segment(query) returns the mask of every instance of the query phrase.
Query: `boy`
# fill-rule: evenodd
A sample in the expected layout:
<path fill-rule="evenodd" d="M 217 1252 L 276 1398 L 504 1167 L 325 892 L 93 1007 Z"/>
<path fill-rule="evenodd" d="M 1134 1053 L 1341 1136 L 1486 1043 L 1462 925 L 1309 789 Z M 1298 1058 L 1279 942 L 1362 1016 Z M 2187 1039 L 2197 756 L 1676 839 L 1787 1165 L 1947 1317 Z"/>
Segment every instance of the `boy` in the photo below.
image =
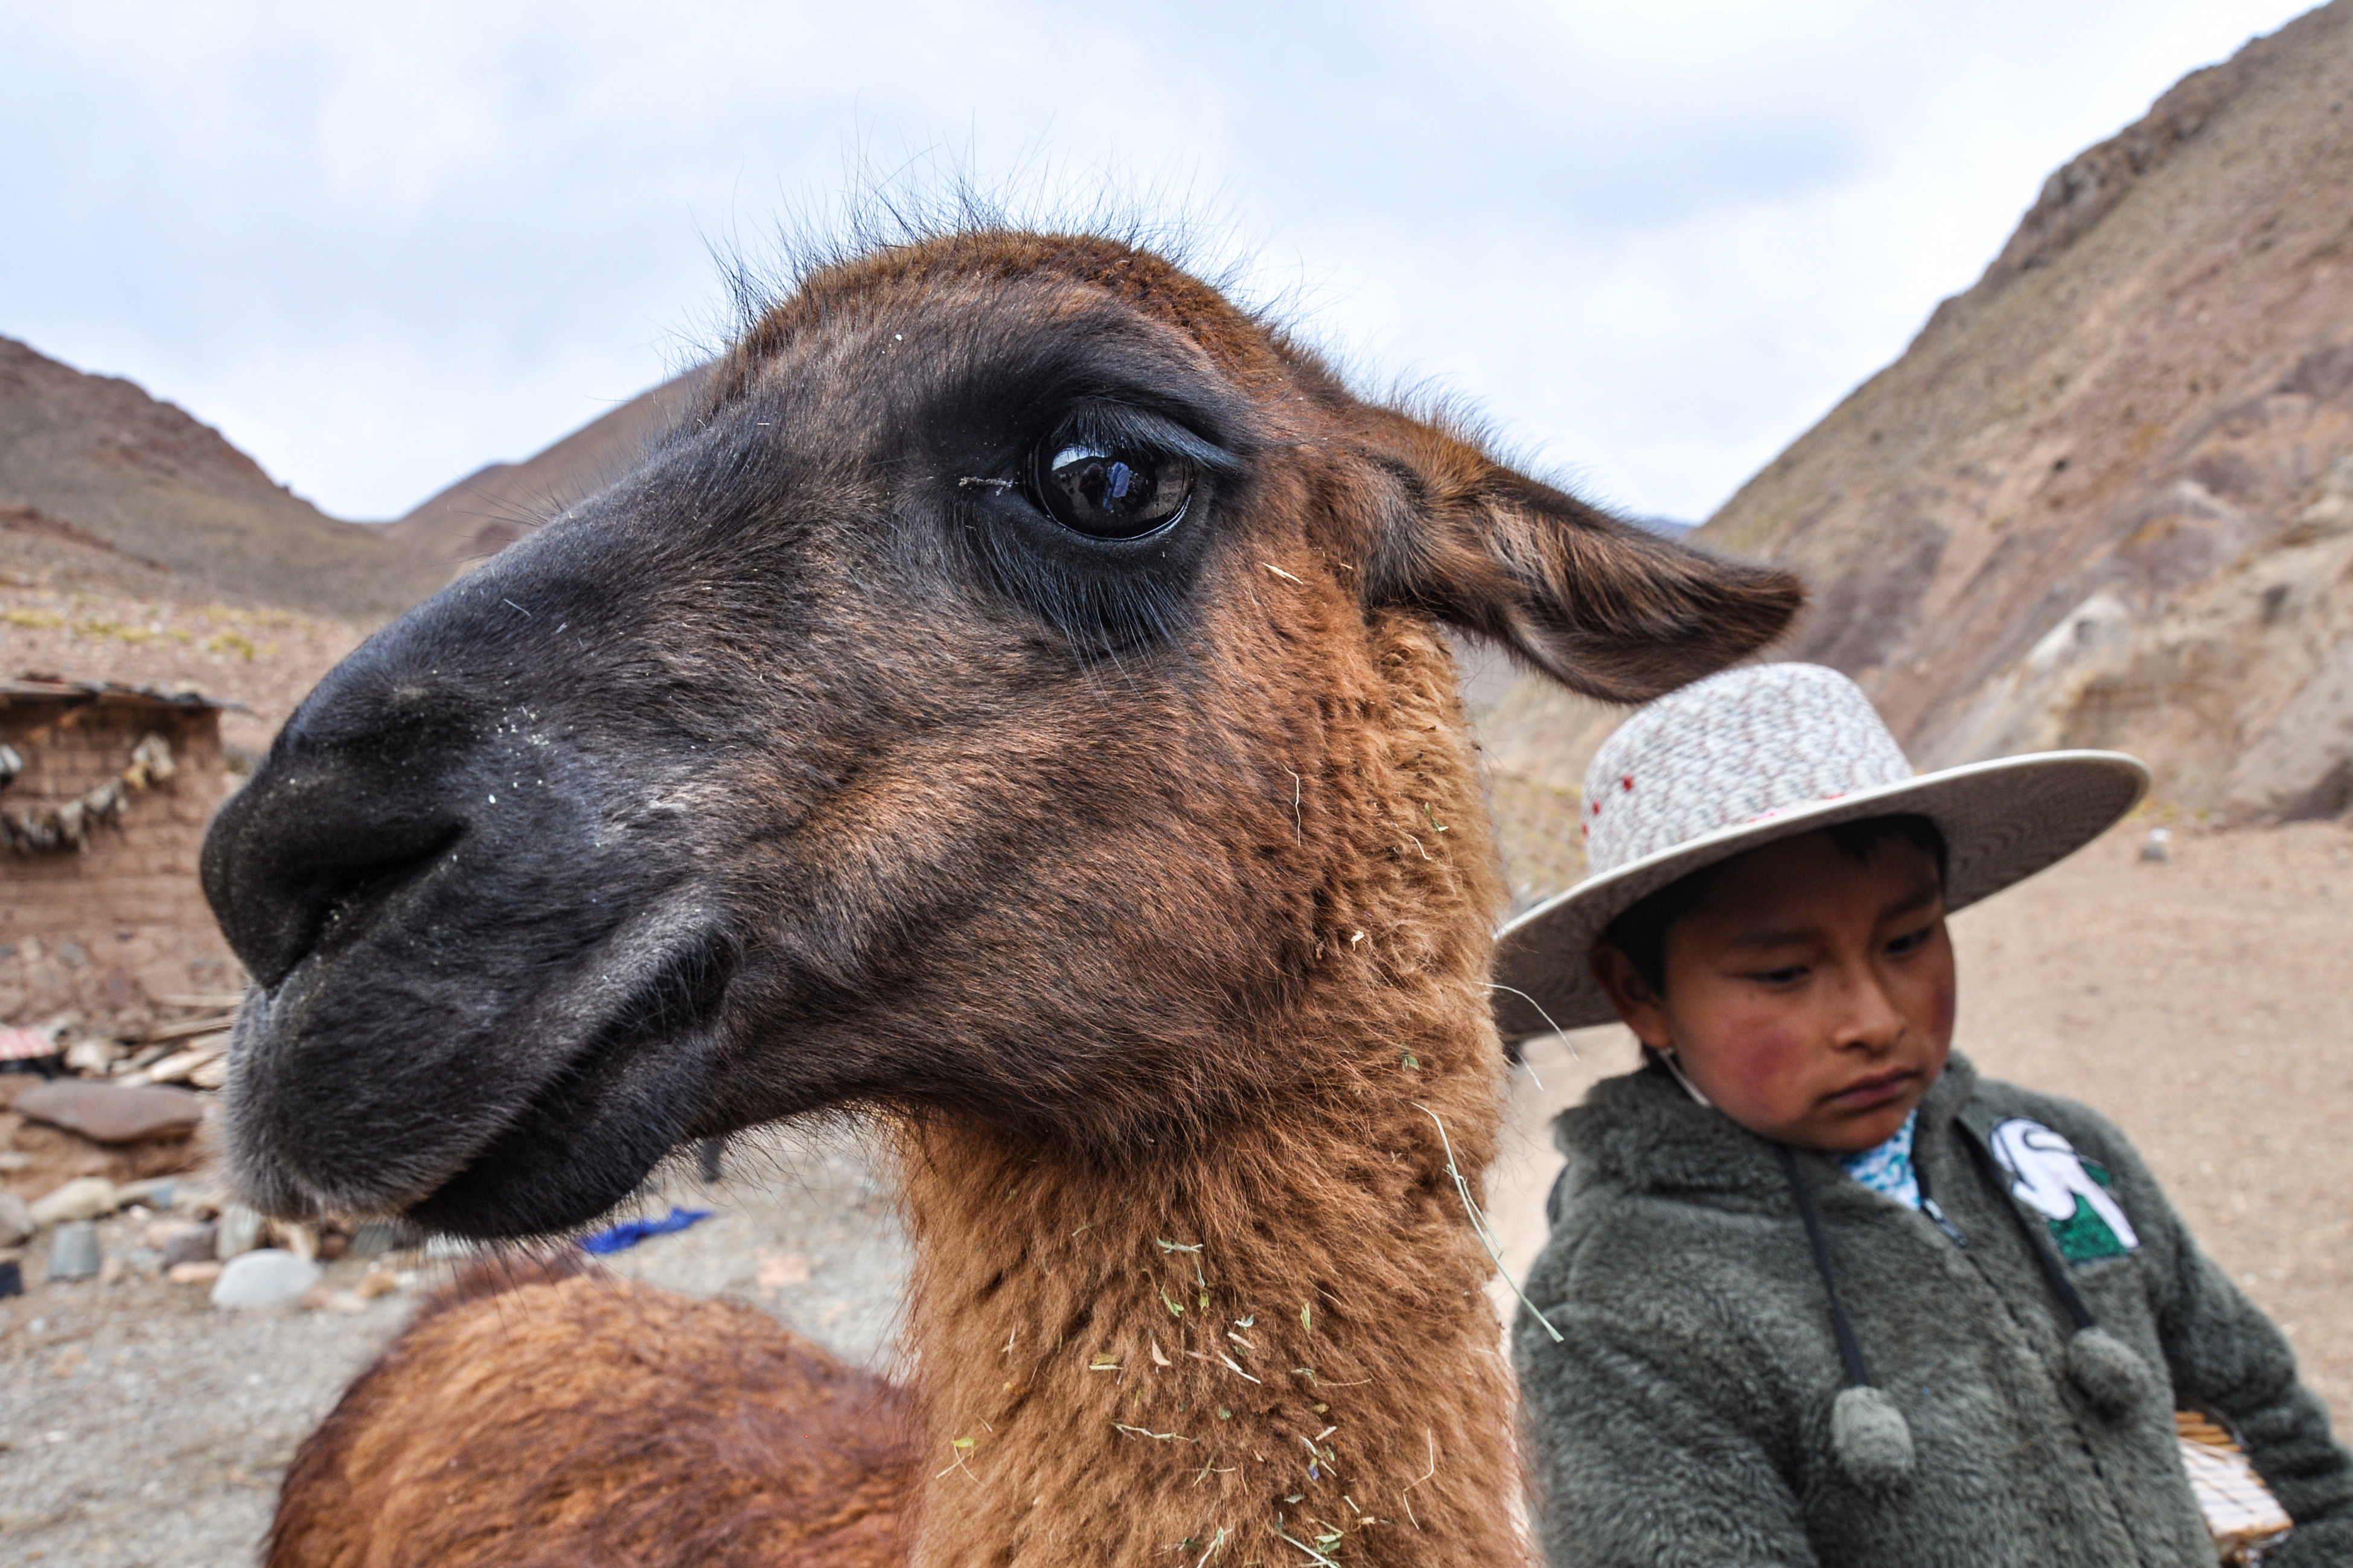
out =
<path fill-rule="evenodd" d="M 1497 959 L 1507 1035 L 1622 1019 L 1643 1043 L 1644 1069 L 1599 1085 L 1556 1128 L 1569 1163 L 1553 1194 L 1553 1234 L 1525 1288 L 1555 1334 L 1525 1311 L 1515 1335 L 1548 1552 L 1554 1565 L 2212 1565 L 2218 1555 L 2183 1469 L 2174 1411 L 2203 1411 L 2231 1429 L 2295 1526 L 2265 1560 L 2269 1568 L 2353 1563 L 2353 1466 L 2276 1330 L 2199 1250 L 2129 1142 L 2090 1110 L 1980 1078 L 1950 1050 L 1957 983 L 1944 917 L 2087 844 L 2140 799 L 2147 775 L 2131 757 L 2083 751 L 2012 758 L 1916 777 L 1862 691 L 1830 669 L 1786 664 L 1733 670 L 1639 710 L 1599 752 L 1587 780 L 1588 879 L 1507 928 Z"/>

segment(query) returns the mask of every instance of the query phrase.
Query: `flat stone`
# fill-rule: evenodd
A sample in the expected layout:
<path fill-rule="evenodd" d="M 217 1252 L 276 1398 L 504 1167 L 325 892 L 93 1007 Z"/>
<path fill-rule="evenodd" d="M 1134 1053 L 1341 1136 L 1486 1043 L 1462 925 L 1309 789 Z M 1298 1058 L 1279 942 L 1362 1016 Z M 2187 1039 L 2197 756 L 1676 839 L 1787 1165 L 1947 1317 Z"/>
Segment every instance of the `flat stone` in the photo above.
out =
<path fill-rule="evenodd" d="M 298 1302 L 320 1281 L 322 1272 L 318 1264 L 281 1249 L 263 1248 L 242 1254 L 227 1263 L 210 1295 L 214 1307 L 226 1310 L 254 1310 L 276 1308 Z"/>
<path fill-rule="evenodd" d="M 31 1237 L 38 1227 L 27 1204 L 14 1194 L 0 1191 L 0 1247 L 14 1247 Z"/>
<path fill-rule="evenodd" d="M 225 1266 L 217 1261 L 206 1260 L 174 1264 L 166 1269 L 164 1277 L 170 1282 L 175 1284 L 210 1284 L 217 1280 L 224 1271 Z"/>
<path fill-rule="evenodd" d="M 115 1185 L 104 1177 L 90 1176 L 72 1179 L 28 1205 L 30 1215 L 37 1226 L 91 1220 L 112 1212 L 117 1205 Z"/>
<path fill-rule="evenodd" d="M 92 1080 L 61 1079 L 27 1090 L 17 1098 L 15 1109 L 25 1115 L 101 1142 L 119 1143 L 187 1133 L 203 1120 L 204 1100 L 194 1092 L 160 1086 L 125 1086 Z"/>

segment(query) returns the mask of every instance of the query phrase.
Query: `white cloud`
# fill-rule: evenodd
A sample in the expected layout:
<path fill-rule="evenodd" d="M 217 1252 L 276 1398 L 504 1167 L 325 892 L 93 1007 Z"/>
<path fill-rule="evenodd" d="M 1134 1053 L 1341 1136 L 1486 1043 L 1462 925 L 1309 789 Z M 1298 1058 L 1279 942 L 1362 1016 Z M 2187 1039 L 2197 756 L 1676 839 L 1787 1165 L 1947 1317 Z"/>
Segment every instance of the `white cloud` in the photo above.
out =
<path fill-rule="evenodd" d="M 1382 382 L 1429 375 L 1490 409 L 1505 433 L 1631 508 L 1698 517 L 1906 341 L 1938 299 L 1973 279 L 2052 166 L 2128 121 L 2179 76 L 2295 13 L 2276 0 L 1995 0 L 1975 6 L 1798 0 L 1787 4 L 1086 6 L 1036 1 L 981 5 L 411 5 L 394 12 L 280 5 L 0 7 L 0 330 L 76 364 L 131 376 L 221 426 L 280 478 L 343 516 L 392 516 L 482 461 L 524 455 L 673 369 L 721 310 L 706 240 L 741 233 L 756 253 L 785 206 L 826 203 L 859 157 L 879 171 L 934 148 L 992 178 L 1020 169 L 1050 186 L 1175 190 L 1228 218 L 1262 289 L 1305 300 L 1312 333 Z"/>

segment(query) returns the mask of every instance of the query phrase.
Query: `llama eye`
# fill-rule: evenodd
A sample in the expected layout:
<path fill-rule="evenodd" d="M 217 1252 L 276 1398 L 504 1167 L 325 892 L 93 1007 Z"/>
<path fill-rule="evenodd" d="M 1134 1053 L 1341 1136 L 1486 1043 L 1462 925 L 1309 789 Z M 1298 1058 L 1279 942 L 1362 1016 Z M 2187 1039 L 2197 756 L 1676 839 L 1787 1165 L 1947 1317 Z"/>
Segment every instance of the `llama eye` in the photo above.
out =
<path fill-rule="evenodd" d="M 1059 437 L 1039 445 L 1033 459 L 1033 487 L 1042 509 L 1064 526 L 1090 537 L 1111 540 L 1131 540 L 1171 526 L 1183 515 L 1196 479 L 1196 466 L 1187 458 L 1151 451 L 1126 443 L 1083 438 Z"/>

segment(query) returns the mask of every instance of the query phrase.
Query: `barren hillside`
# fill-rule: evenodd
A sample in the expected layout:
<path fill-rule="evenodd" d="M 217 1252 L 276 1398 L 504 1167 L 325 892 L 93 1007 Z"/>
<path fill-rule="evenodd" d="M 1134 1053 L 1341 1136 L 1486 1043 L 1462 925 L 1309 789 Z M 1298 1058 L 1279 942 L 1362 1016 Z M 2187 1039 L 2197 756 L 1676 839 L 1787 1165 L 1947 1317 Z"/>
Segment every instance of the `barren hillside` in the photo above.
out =
<path fill-rule="evenodd" d="M 691 401 L 705 374 L 700 367 L 653 388 L 520 463 L 492 463 L 439 492 L 383 531 L 393 540 L 442 565 L 445 573 L 487 558 L 559 511 L 625 473 L 674 422 Z"/>
<path fill-rule="evenodd" d="M 272 481 L 256 463 L 213 429 L 125 380 L 85 374 L 12 340 L 0 338 L 0 515 L 7 554 L 39 570 L 197 601 L 226 601 L 365 620 L 381 619 L 413 603 L 442 580 L 430 562 L 374 531 L 332 520 Z"/>
<path fill-rule="evenodd" d="M 1941 305 L 1912 345 L 1746 485 L 1699 533 L 1701 542 L 1798 564 L 1815 585 L 1816 606 L 1786 651 L 1841 668 L 1863 681 L 1923 766 L 2063 744 L 2122 746 L 2153 762 L 2161 803 L 2248 822 L 2339 816 L 2353 800 L 2353 4 L 2339 0 L 2176 85 L 2140 121 L 2058 170 L 1978 285 Z M 1599 725 L 1575 702 L 1524 684 L 1502 704 L 1493 741 L 1499 766 L 1514 775 L 1572 786 Z"/>

